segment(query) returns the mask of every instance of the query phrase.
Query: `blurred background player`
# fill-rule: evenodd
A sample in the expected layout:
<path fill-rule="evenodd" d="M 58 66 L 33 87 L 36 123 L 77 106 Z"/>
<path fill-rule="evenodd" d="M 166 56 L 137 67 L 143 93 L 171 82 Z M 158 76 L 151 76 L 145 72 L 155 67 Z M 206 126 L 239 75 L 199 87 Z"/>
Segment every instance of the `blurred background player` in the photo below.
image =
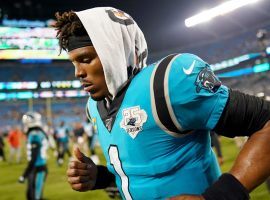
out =
<path fill-rule="evenodd" d="M 16 163 L 20 163 L 21 161 L 21 151 L 22 139 L 23 135 L 19 127 L 18 126 L 14 126 L 9 132 L 8 136 L 9 150 L 9 158 L 8 162 L 13 164 L 14 158 L 16 158 Z"/>
<path fill-rule="evenodd" d="M 63 164 L 64 160 L 65 153 L 66 155 L 67 153 L 68 157 L 71 157 L 71 154 L 69 148 L 69 131 L 67 127 L 65 126 L 65 122 L 63 121 L 61 121 L 60 125 L 56 130 L 55 135 L 57 146 L 57 151 L 58 153 L 57 158 L 57 162 L 60 167 Z"/>
<path fill-rule="evenodd" d="M 87 136 L 88 147 L 91 154 L 90 158 L 92 159 L 95 164 L 99 164 L 100 161 L 97 155 L 96 154 L 95 150 L 96 134 L 96 130 L 94 126 L 90 121 L 88 118 L 84 124 L 84 130 Z"/>
<path fill-rule="evenodd" d="M 4 138 L 3 133 L 0 133 L 0 161 L 6 161 L 4 149 L 5 144 L 4 143 Z"/>
<path fill-rule="evenodd" d="M 27 151 L 28 165 L 25 170 L 21 177 L 20 176 L 18 181 L 23 184 L 26 178 L 28 183 L 27 190 L 27 200 L 38 200 L 42 199 L 42 196 L 44 185 L 48 171 L 47 168 L 47 164 L 46 153 L 48 146 L 48 139 L 45 133 L 42 128 L 42 123 L 41 114 L 34 112 L 28 112 L 22 116 L 22 121 L 24 128 L 24 130 L 27 136 Z"/>
<path fill-rule="evenodd" d="M 79 146 L 81 150 L 85 153 L 87 153 L 88 148 L 87 148 L 85 132 L 84 128 L 81 122 L 76 122 L 74 125 L 73 131 L 74 137 L 74 144 L 75 146 Z"/>
<path fill-rule="evenodd" d="M 43 126 L 43 130 L 44 130 L 48 138 L 49 146 L 54 152 L 55 157 L 56 156 L 58 155 L 56 147 L 56 142 L 54 136 L 55 138 L 55 128 L 53 126 L 51 121 L 48 121 L 46 125 Z"/>

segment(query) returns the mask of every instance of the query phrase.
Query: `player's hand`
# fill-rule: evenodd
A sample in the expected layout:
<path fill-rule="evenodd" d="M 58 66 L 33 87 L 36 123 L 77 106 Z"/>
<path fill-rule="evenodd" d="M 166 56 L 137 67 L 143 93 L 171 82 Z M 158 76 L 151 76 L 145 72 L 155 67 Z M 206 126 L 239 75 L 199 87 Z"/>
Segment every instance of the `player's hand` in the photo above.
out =
<path fill-rule="evenodd" d="M 169 200 L 206 200 L 202 197 L 204 196 L 198 195 L 178 195 L 180 196 L 177 196 L 173 197 L 167 199 Z"/>
<path fill-rule="evenodd" d="M 20 176 L 18 180 L 19 183 L 24 183 L 25 182 L 25 178 L 22 176 Z"/>
<path fill-rule="evenodd" d="M 77 159 L 77 161 L 71 161 L 69 164 L 67 172 L 68 181 L 72 188 L 73 189 L 81 192 L 93 189 L 95 185 L 97 176 L 97 167 L 92 160 L 84 155 L 79 149 L 80 148 L 75 148 L 74 150 L 74 154 Z"/>

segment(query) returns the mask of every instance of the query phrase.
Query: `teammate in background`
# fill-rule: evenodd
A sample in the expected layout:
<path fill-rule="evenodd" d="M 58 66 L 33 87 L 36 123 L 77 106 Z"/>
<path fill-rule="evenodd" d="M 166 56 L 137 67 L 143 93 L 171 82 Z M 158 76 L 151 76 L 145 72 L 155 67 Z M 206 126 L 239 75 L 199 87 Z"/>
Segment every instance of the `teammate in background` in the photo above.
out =
<path fill-rule="evenodd" d="M 60 124 L 60 126 L 56 129 L 55 134 L 55 136 L 57 144 L 57 153 L 58 151 L 57 162 L 60 167 L 63 163 L 64 161 L 64 157 L 66 153 L 70 159 L 71 155 L 69 148 L 69 133 L 68 129 L 65 125 L 65 123 L 63 120 Z"/>
<path fill-rule="evenodd" d="M 3 133 L 0 133 L 0 161 L 6 161 L 5 153 L 4 150 L 4 146 L 5 146 Z"/>
<path fill-rule="evenodd" d="M 22 116 L 22 121 L 25 132 L 27 136 L 27 153 L 28 165 L 25 170 L 21 177 L 20 176 L 18 181 L 23 184 L 26 178 L 28 184 L 27 188 L 27 200 L 38 200 L 42 199 L 42 195 L 46 177 L 48 173 L 47 166 L 46 152 L 48 147 L 48 139 L 46 134 L 42 128 L 42 123 L 41 114 L 34 112 L 28 112 Z"/>
<path fill-rule="evenodd" d="M 123 199 L 164 199 L 177 196 L 173 199 L 240 200 L 249 199 L 249 192 L 263 182 L 270 174 L 270 104 L 259 98 L 231 90 L 222 84 L 212 71 L 209 65 L 197 56 L 190 54 L 172 54 L 151 65 L 146 66 L 147 50 L 146 42 L 142 32 L 134 20 L 128 14 L 116 9 L 107 7 L 90 9 L 79 12 L 68 12 L 56 15 L 57 19 L 55 26 L 58 31 L 57 35 L 61 49 L 68 51 L 69 58 L 75 66 L 75 76 L 80 79 L 85 91 L 89 92 L 91 96 L 87 104 L 87 111 L 89 118 L 96 120 L 98 127 L 98 134 L 100 143 L 107 162 L 107 166 L 95 165 L 93 161 L 84 155 L 77 148 L 75 154 L 78 160 L 71 162 L 67 171 L 68 181 L 74 190 L 81 191 L 103 189 L 116 183 Z M 209 130 L 228 137 L 243 136 L 250 136 L 250 138 L 241 150 L 230 172 L 222 175 L 211 147 Z"/>
<path fill-rule="evenodd" d="M 10 148 L 9 155 L 9 163 L 12 163 L 14 159 L 14 156 L 16 159 L 16 163 L 20 163 L 21 161 L 21 147 L 22 139 L 23 135 L 19 127 L 17 126 L 16 126 L 10 130 L 8 136 L 9 150 Z"/>
<path fill-rule="evenodd" d="M 211 140 L 211 145 L 214 149 L 215 147 L 216 152 L 219 165 L 221 166 L 223 163 L 224 162 L 221 148 L 221 145 L 218 135 L 213 131 L 210 132 Z"/>
<path fill-rule="evenodd" d="M 78 122 L 76 122 L 74 126 L 73 132 L 74 136 L 74 144 L 75 146 L 79 146 L 81 150 L 85 153 L 88 151 L 87 145 L 85 139 L 85 131 L 83 126 L 82 123 Z"/>
<path fill-rule="evenodd" d="M 95 148 L 96 132 L 96 130 L 94 126 L 90 121 L 88 118 L 84 124 L 84 130 L 87 136 L 88 143 L 88 147 L 90 151 L 91 154 L 90 158 L 92 159 L 95 164 L 99 164 L 100 161 L 99 160 L 98 156 L 96 155 Z"/>
<path fill-rule="evenodd" d="M 57 155 L 58 154 L 56 148 L 57 150 L 57 147 L 56 142 L 54 136 L 55 138 L 55 130 L 51 122 L 49 120 L 46 125 L 45 125 L 43 129 L 48 137 L 49 145 L 49 146 L 53 151 L 54 149 L 54 153 L 56 157 Z"/>

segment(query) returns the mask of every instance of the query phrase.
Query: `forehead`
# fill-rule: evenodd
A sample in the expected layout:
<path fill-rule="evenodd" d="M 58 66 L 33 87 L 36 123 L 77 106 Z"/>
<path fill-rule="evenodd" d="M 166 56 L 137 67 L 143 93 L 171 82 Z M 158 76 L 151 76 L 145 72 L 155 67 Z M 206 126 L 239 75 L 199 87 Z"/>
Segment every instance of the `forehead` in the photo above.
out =
<path fill-rule="evenodd" d="M 79 57 L 88 55 L 95 54 L 96 52 L 93 46 L 88 46 L 84 47 L 78 48 L 68 52 L 68 55 L 70 60 L 74 60 L 78 58 Z"/>

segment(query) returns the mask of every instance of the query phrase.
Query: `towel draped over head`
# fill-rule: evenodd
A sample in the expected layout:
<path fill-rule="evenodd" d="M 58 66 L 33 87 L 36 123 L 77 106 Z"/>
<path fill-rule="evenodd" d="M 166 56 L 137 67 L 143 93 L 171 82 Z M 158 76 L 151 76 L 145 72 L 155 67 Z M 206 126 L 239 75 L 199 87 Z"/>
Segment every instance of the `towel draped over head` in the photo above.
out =
<path fill-rule="evenodd" d="M 147 53 L 147 44 L 141 30 L 133 19 L 127 14 L 117 9 L 110 7 L 99 7 L 76 12 L 76 13 L 87 32 L 100 59 L 103 67 L 106 83 L 109 91 L 113 99 L 119 90 L 142 68 L 146 66 Z"/>

